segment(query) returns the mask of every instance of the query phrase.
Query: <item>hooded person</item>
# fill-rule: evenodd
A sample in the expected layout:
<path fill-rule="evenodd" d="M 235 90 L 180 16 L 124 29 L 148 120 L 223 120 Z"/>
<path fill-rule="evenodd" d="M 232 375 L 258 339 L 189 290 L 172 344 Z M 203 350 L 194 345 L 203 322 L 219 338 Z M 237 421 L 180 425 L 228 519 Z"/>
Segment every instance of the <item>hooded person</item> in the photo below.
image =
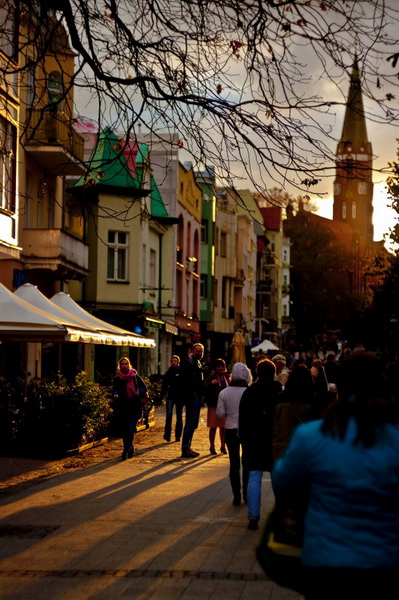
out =
<path fill-rule="evenodd" d="M 225 419 L 225 442 L 227 446 L 230 466 L 229 477 L 233 494 L 233 506 L 240 506 L 242 498 L 246 503 L 246 491 L 248 479 L 248 473 L 243 469 L 241 475 L 241 459 L 240 455 L 241 445 L 238 435 L 238 424 L 239 408 L 242 395 L 247 388 L 252 382 L 252 376 L 250 371 L 244 363 L 235 363 L 232 370 L 231 376 L 231 380 L 228 386 L 219 393 L 216 411 L 217 416 Z"/>

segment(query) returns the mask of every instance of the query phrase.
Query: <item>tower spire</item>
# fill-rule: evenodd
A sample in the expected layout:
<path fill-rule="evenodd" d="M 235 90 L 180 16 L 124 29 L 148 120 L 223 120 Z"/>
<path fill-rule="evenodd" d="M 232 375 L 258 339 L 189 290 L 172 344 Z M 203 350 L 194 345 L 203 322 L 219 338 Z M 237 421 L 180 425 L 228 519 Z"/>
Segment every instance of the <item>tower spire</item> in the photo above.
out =
<path fill-rule="evenodd" d="M 369 144 L 368 140 L 361 85 L 357 54 L 355 54 L 353 66 L 350 80 L 350 84 L 344 121 L 342 132 L 340 145 L 346 146 L 349 144 L 353 149 L 358 151 L 361 145 L 364 149 Z M 371 153 L 371 145 L 367 150 Z"/>

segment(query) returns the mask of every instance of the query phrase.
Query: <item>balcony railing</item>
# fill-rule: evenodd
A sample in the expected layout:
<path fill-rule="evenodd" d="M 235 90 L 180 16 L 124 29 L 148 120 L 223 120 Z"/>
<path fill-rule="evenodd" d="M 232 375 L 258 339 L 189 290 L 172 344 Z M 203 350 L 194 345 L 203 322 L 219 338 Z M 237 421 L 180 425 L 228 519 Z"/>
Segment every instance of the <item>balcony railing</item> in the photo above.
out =
<path fill-rule="evenodd" d="M 55 270 L 61 266 L 73 272 L 87 274 L 88 270 L 88 246 L 87 244 L 64 231 L 59 229 L 24 229 L 22 238 L 23 252 L 26 265 L 30 268 L 46 268 L 51 270 Z"/>
<path fill-rule="evenodd" d="M 84 139 L 73 128 L 71 120 L 62 112 L 35 110 L 30 111 L 26 135 L 26 150 L 30 153 L 34 154 L 39 161 L 44 167 L 55 168 L 63 166 L 67 174 L 72 174 L 71 167 L 76 167 L 78 164 L 80 168 L 77 173 L 84 172 L 84 167 L 80 164 L 83 160 L 84 152 Z"/>

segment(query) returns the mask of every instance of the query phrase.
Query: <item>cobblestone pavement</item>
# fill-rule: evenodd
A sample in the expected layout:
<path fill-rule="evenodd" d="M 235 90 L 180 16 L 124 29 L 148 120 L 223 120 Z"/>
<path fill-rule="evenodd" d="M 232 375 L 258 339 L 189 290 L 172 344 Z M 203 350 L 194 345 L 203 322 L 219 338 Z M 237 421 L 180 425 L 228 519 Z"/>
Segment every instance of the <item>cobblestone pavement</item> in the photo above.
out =
<path fill-rule="evenodd" d="M 26 600 L 31 597 L 40 600 L 197 600 L 251 600 L 261 597 L 266 600 L 300 600 L 298 593 L 279 587 L 267 579 L 255 558 L 255 548 L 261 533 L 247 530 L 246 506 L 233 507 L 228 477 L 228 455 L 209 455 L 208 430 L 206 426 L 206 409 L 202 410 L 200 425 L 194 436 L 193 448 L 201 454 L 197 459 L 181 459 L 179 443 L 163 441 L 164 412 L 157 409 L 155 426 L 136 435 L 137 457 L 121 462 L 121 440 L 114 440 L 78 455 L 55 461 L 0 458 L 0 596 L 2 600 Z M 263 521 L 273 500 L 269 477 L 265 473 L 262 494 Z"/>

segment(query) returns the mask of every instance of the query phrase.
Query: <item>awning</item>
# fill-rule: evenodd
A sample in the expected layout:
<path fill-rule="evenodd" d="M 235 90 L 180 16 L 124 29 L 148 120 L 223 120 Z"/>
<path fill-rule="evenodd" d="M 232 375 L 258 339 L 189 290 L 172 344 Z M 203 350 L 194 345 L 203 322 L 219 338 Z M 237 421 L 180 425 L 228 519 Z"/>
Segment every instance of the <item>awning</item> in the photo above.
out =
<path fill-rule="evenodd" d="M 179 331 L 177 327 L 167 322 L 165 322 L 165 331 L 174 335 L 178 335 Z"/>
<path fill-rule="evenodd" d="M 115 326 L 94 316 L 80 306 L 67 294 L 63 292 L 59 292 L 51 298 L 51 302 L 57 306 L 65 310 L 74 317 L 79 317 L 83 319 L 87 322 L 99 332 L 110 333 L 114 335 L 115 339 L 120 340 L 120 345 L 125 345 L 139 347 L 154 348 L 156 345 L 155 341 L 151 338 L 147 338 Z"/>
<path fill-rule="evenodd" d="M 88 319 L 74 315 L 58 306 L 48 299 L 32 284 L 24 284 L 14 293 L 8 290 L 4 285 L 0 284 L 0 341 L 51 342 L 77 342 L 110 345 L 144 347 L 152 348 L 156 345 L 154 339 L 141 337 L 121 329 L 116 334 L 113 329 L 119 330 L 101 321 L 103 327 L 94 327 Z M 82 309 L 83 313 L 90 317 L 92 316 Z"/>
<path fill-rule="evenodd" d="M 148 324 L 148 326 L 153 327 L 157 329 L 160 329 L 164 324 L 165 323 L 161 320 L 154 317 L 147 317 L 146 315 L 145 320 Z"/>

